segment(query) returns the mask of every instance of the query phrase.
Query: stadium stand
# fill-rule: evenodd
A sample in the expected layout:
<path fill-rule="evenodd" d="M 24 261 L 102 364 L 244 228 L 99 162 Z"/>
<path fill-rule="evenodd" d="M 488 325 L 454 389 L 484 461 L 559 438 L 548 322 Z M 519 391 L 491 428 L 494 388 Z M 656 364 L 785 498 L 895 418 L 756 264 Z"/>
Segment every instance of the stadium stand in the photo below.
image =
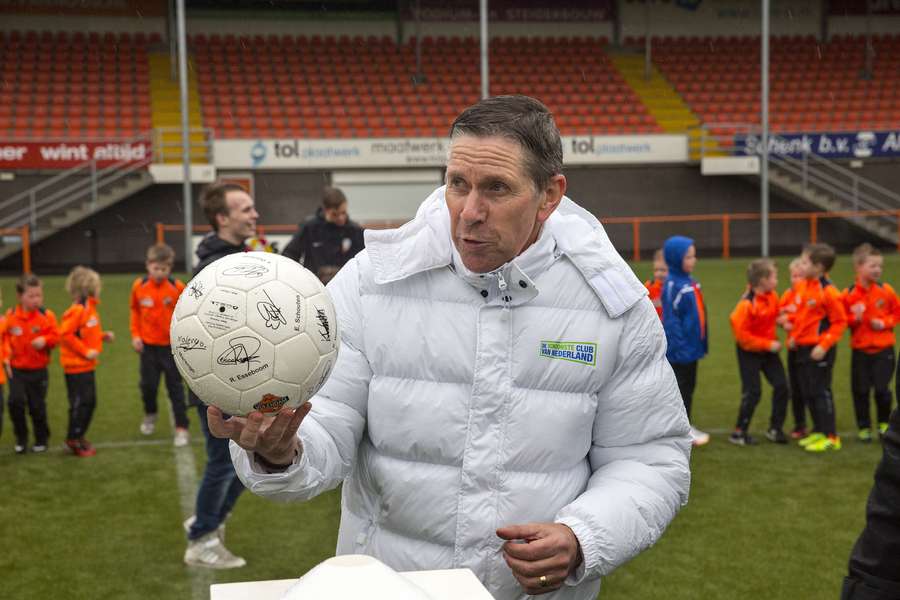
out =
<path fill-rule="evenodd" d="M 864 77 L 865 59 L 865 39 L 861 36 L 839 36 L 826 43 L 817 42 L 813 37 L 785 37 L 771 38 L 770 107 L 772 129 L 777 132 L 806 132 L 896 128 L 900 122 L 900 35 L 874 36 L 874 59 L 871 77 Z M 653 62 L 703 122 L 711 124 L 759 123 L 759 83 L 760 42 L 758 37 L 698 38 L 668 37 L 653 41 Z"/>
<path fill-rule="evenodd" d="M 191 44 L 201 97 L 204 124 L 214 129 L 218 138 L 284 137 L 331 138 L 443 136 L 457 112 L 478 99 L 480 92 L 478 41 L 474 38 L 422 37 L 423 83 L 413 83 L 416 60 L 413 40 L 402 46 L 387 37 L 219 36 L 192 35 Z M 494 38 L 491 49 L 491 94 L 527 93 L 543 100 L 554 111 L 563 134 L 653 133 L 662 131 L 604 54 L 605 41 L 580 38 L 535 39 L 523 38 Z"/>
<path fill-rule="evenodd" d="M 155 34 L 106 33 L 10 31 L 0 33 L 0 135 L 9 138 L 126 138 L 136 136 L 150 129 L 151 121 L 147 55 L 147 44 L 160 43 L 159 36 Z"/>
<path fill-rule="evenodd" d="M 250 36 L 196 34 L 189 39 L 200 106 L 194 119 L 213 129 L 217 138 L 291 137 L 334 138 L 444 136 L 453 116 L 480 96 L 478 39 L 471 37 L 422 38 L 422 81 L 414 83 L 416 65 L 414 40 L 399 45 L 391 37 L 258 35 Z M 150 46 L 161 43 L 158 34 L 0 31 L 0 136 L 7 138 L 125 138 L 140 135 L 160 124 L 160 98 L 170 92 L 153 85 Z M 825 43 L 799 36 L 772 38 L 771 121 L 775 132 L 892 129 L 900 125 L 900 35 L 876 35 L 872 75 L 864 79 L 865 41 L 862 36 L 838 36 Z M 491 94 L 524 93 L 540 98 L 552 109 L 563 135 L 659 133 L 670 129 L 631 86 L 606 52 L 606 39 L 500 37 L 491 40 Z M 653 40 L 653 64 L 701 122 L 708 124 L 753 124 L 759 120 L 759 37 L 664 37 Z M 628 38 L 625 45 L 640 45 L 641 38 Z"/>

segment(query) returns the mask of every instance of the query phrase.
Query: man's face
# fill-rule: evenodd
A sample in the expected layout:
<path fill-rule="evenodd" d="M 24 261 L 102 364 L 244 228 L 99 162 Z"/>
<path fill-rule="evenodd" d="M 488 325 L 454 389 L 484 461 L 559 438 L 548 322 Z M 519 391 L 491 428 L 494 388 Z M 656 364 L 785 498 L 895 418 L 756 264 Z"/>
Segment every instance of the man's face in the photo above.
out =
<path fill-rule="evenodd" d="M 337 226 L 343 226 L 347 223 L 348 217 L 348 212 L 347 203 L 345 202 L 336 208 L 327 208 L 323 210 L 324 217 L 326 221 Z"/>
<path fill-rule="evenodd" d="M 883 268 L 883 257 L 879 256 L 868 256 L 864 262 L 858 266 L 857 273 L 863 279 L 870 282 L 875 282 L 880 280 Z"/>
<path fill-rule="evenodd" d="M 31 287 L 26 287 L 23 292 L 19 296 L 19 300 L 25 312 L 30 312 L 39 309 L 43 304 L 43 293 L 42 286 L 33 286 Z"/>
<path fill-rule="evenodd" d="M 218 215 L 219 235 L 229 239 L 242 242 L 255 235 L 256 229 L 256 222 L 259 216 L 255 209 L 254 201 L 247 192 L 237 190 L 227 191 L 225 199 L 227 215 Z"/>
<path fill-rule="evenodd" d="M 168 278 L 172 270 L 172 264 L 167 262 L 149 261 L 146 264 L 148 274 L 155 282 L 159 283 Z"/>
<path fill-rule="evenodd" d="M 450 215 L 452 238 L 465 266 L 473 272 L 484 273 L 494 270 L 516 257 L 535 240 L 542 224 L 559 204 L 566 187 L 565 176 L 555 175 L 545 189 L 536 191 L 533 181 L 525 171 L 524 151 L 517 143 L 501 137 L 477 137 L 464 135 L 452 140 L 446 174 L 446 200 Z"/>

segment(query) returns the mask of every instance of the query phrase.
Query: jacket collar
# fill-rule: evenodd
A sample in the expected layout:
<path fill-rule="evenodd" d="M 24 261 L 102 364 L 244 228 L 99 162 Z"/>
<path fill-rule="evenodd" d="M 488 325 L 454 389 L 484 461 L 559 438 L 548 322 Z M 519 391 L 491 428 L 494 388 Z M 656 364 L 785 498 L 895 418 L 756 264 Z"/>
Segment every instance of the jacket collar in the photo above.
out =
<path fill-rule="evenodd" d="M 557 209 L 546 222 L 537 241 L 518 257 L 489 274 L 475 274 L 465 268 L 453 246 L 450 234 L 450 221 L 442 186 L 433 192 L 420 206 L 414 219 L 395 230 L 365 230 L 365 245 L 373 267 L 373 276 L 376 284 L 391 283 L 435 268 L 452 267 L 458 276 L 477 288 L 488 290 L 488 298 L 510 296 L 509 304 L 519 304 L 538 294 L 533 280 L 563 254 L 570 259 L 600 299 L 610 316 L 619 317 L 648 292 L 615 250 L 599 221 L 587 211 L 565 197 Z M 489 281 L 488 287 L 483 286 L 485 279 Z"/>

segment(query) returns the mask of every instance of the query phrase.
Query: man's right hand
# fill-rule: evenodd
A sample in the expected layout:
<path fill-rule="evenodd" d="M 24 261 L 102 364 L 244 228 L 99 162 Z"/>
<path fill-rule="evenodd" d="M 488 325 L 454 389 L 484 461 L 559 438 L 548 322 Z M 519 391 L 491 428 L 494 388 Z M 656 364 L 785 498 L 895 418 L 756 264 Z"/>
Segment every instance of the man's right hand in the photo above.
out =
<path fill-rule="evenodd" d="M 134 337 L 132 340 L 132 345 L 135 351 L 139 353 L 143 351 L 144 347 L 143 340 L 139 337 Z"/>
<path fill-rule="evenodd" d="M 221 410 L 212 406 L 208 407 L 207 414 L 210 433 L 216 437 L 230 439 L 249 452 L 253 452 L 274 465 L 290 464 L 302 451 L 302 446 L 296 434 L 303 420 L 311 410 L 311 403 L 307 402 L 296 409 L 282 408 L 275 417 L 268 417 L 257 411 L 252 412 L 246 417 L 232 417 L 225 420 Z"/>

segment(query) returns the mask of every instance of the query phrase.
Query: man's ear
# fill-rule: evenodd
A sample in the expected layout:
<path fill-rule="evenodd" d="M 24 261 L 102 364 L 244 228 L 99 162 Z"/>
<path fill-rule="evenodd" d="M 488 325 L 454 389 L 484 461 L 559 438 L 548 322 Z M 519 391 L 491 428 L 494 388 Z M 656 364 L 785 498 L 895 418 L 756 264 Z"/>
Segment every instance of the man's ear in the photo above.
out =
<path fill-rule="evenodd" d="M 538 222 L 544 223 L 556 209 L 560 203 L 564 195 L 567 188 L 567 180 L 563 174 L 553 175 L 542 192 L 542 197 L 537 216 Z"/>
<path fill-rule="evenodd" d="M 219 213 L 214 216 L 218 225 L 217 231 L 219 231 L 227 224 L 228 215 Z"/>

